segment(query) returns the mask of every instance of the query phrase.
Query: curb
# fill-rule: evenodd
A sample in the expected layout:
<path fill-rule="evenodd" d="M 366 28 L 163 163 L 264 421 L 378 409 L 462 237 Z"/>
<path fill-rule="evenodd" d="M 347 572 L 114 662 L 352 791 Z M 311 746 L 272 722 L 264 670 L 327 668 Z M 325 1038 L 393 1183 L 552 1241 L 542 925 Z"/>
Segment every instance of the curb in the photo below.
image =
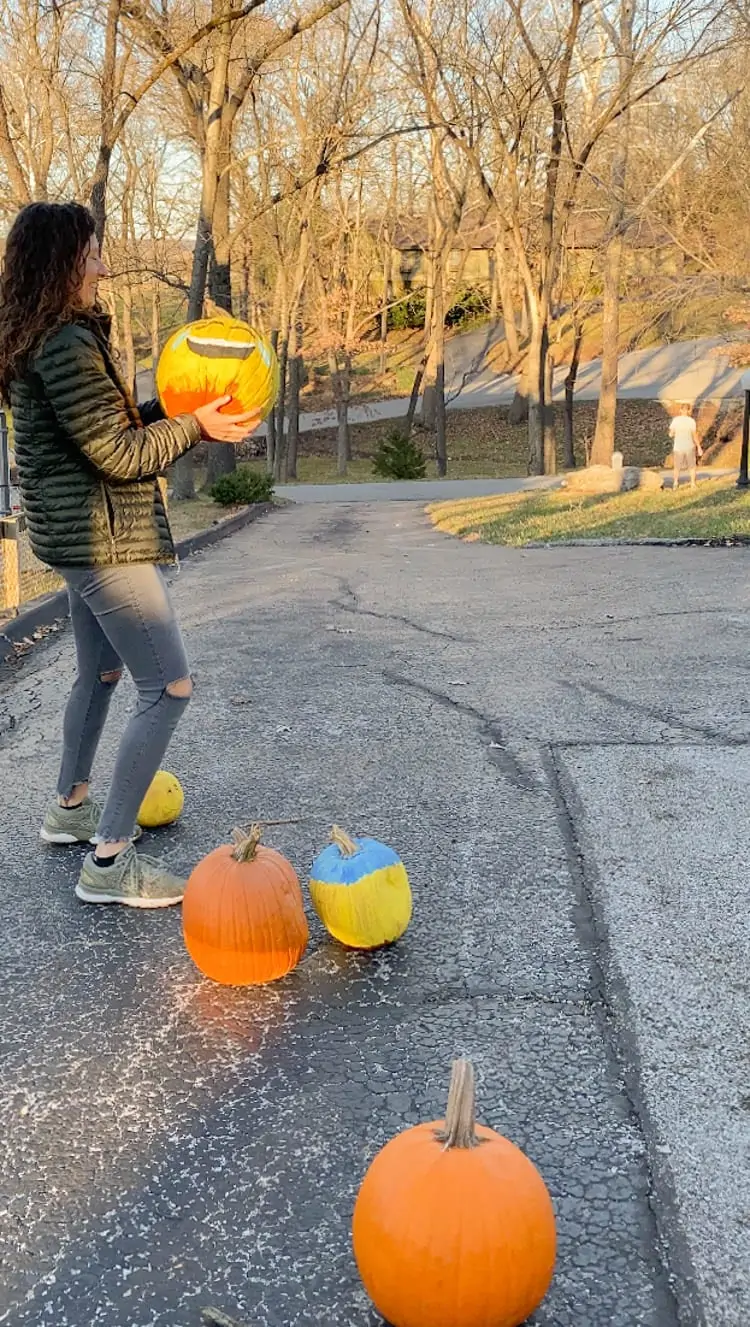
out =
<path fill-rule="evenodd" d="M 13 656 L 19 646 L 34 636 L 35 632 L 48 630 L 68 617 L 68 592 L 62 589 L 34 602 L 16 617 L 5 622 L 0 629 L 0 664 Z M 185 559 L 236 532 L 276 509 L 276 504 L 270 502 L 250 505 L 233 516 L 176 543 L 176 551 L 178 559 Z"/>
<path fill-rule="evenodd" d="M 543 541 L 533 541 L 516 546 L 525 549 L 536 549 L 614 547 L 692 547 L 721 548 L 750 547 L 750 536 L 744 535 L 715 537 L 714 538 L 688 537 L 665 538 L 645 537 L 601 538 Z"/>

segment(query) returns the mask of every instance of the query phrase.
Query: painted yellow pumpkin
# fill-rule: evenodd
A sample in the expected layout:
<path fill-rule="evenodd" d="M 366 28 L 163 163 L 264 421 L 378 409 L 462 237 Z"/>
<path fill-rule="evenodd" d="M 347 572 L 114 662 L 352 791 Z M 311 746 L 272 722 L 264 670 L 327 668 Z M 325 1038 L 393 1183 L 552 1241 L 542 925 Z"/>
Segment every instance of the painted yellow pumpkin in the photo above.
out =
<path fill-rule="evenodd" d="M 228 317 L 209 318 L 190 323 L 172 335 L 167 342 L 160 357 L 156 375 L 156 386 L 161 405 L 168 417 L 188 413 L 224 395 L 230 395 L 232 399 L 222 409 L 227 415 L 257 410 L 264 419 L 274 406 L 279 388 L 279 370 L 277 358 L 269 339 L 242 321 Z"/>
<path fill-rule="evenodd" d="M 180 782 L 174 774 L 160 770 L 156 774 L 143 800 L 137 816 L 138 824 L 145 828 L 154 828 L 170 824 L 177 820 L 184 806 L 184 793 Z"/>
<path fill-rule="evenodd" d="M 315 910 L 329 933 L 349 948 L 372 949 L 398 940 L 406 930 L 412 914 L 412 896 L 407 873 L 399 857 L 391 848 L 372 838 L 354 839 L 335 825 L 331 833 L 332 842 L 317 858 L 312 867 L 309 888 Z"/>

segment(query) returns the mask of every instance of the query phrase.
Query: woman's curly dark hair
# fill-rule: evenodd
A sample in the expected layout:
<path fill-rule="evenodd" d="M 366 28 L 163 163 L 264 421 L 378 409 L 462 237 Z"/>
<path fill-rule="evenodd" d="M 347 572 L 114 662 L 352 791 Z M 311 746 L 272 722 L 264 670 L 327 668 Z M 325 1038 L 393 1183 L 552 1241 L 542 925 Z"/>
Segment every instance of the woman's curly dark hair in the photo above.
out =
<path fill-rule="evenodd" d="M 94 217 L 82 204 L 35 202 L 25 207 L 17 214 L 7 238 L 0 287 L 0 394 L 7 403 L 12 383 L 23 376 L 35 351 L 45 336 L 73 316 L 78 279 L 83 277 L 88 245 L 95 231 Z"/>

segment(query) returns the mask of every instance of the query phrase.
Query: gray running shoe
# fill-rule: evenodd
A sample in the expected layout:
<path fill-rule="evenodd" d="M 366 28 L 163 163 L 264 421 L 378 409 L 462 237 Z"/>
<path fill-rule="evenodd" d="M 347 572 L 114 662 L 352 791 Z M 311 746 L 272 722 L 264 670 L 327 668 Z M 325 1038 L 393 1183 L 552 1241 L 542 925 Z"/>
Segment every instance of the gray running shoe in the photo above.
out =
<path fill-rule="evenodd" d="M 95 843 L 95 836 L 102 812 L 101 806 L 88 796 L 78 807 L 70 809 L 63 808 L 56 802 L 50 805 L 40 831 L 40 838 L 48 844 L 65 845 L 84 843 Z M 132 841 L 136 841 L 143 835 L 140 826 L 136 826 Z"/>
<path fill-rule="evenodd" d="M 144 855 L 140 857 L 131 845 L 118 855 L 110 867 L 102 868 L 93 863 L 93 853 L 86 856 L 75 892 L 77 897 L 84 902 L 105 904 L 118 903 L 135 908 L 154 909 L 181 903 L 187 882 L 164 869 L 160 861 Z"/>
<path fill-rule="evenodd" d="M 78 807 L 71 809 L 62 808 L 57 802 L 51 804 L 47 811 L 40 833 L 41 839 L 47 843 L 64 845 L 93 842 L 101 815 L 101 807 L 88 796 Z"/>

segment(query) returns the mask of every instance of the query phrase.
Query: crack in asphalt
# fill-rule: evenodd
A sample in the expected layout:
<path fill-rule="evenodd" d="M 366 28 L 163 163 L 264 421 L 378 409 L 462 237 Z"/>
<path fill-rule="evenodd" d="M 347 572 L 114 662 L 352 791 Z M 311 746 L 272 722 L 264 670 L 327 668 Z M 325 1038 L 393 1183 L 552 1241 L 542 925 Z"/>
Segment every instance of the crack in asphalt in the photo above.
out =
<path fill-rule="evenodd" d="M 472 719 L 480 725 L 483 732 L 490 740 L 487 752 L 491 761 L 512 784 L 522 791 L 535 792 L 540 790 L 538 783 L 506 746 L 499 722 L 491 718 L 469 703 L 460 701 L 449 695 L 424 683 L 384 669 L 381 674 L 385 680 L 416 692 L 456 712 Z"/>
<path fill-rule="evenodd" d="M 550 743 L 550 749 L 563 751 L 581 749 L 635 748 L 670 747 L 681 748 L 695 746 L 705 749 L 722 748 L 726 747 L 735 748 L 750 745 L 750 736 L 733 737 L 729 735 L 719 734 L 715 740 L 706 740 L 697 744 L 681 738 L 676 732 L 671 738 L 664 737 L 657 739 L 622 738 L 604 739 L 600 738 L 560 739 Z"/>
<path fill-rule="evenodd" d="M 404 615 L 377 612 L 363 607 L 356 592 L 347 581 L 339 580 L 341 592 L 352 602 L 346 603 L 340 599 L 332 600 L 332 606 L 342 611 L 359 616 L 370 617 L 378 620 L 398 623 L 409 627 L 420 634 L 439 639 L 443 639 L 462 644 L 472 644 L 471 638 L 461 637 L 439 629 L 428 627 L 409 618 Z"/>
<path fill-rule="evenodd" d="M 597 683 L 584 681 L 572 682 L 561 680 L 561 685 L 570 691 L 586 691 L 630 713 L 649 718 L 663 724 L 713 740 L 722 739 L 723 735 L 718 729 L 704 725 L 694 724 L 666 714 L 653 707 L 611 692 Z"/>
<path fill-rule="evenodd" d="M 638 615 L 619 617 L 607 614 L 604 618 L 563 622 L 530 622 L 520 623 L 513 621 L 498 623 L 498 630 L 512 630 L 515 634 L 534 635 L 552 633 L 573 633 L 584 630 L 614 629 L 620 626 L 644 623 L 648 625 L 652 620 L 719 615 L 735 616 L 746 611 L 736 606 L 730 607 L 709 607 L 680 610 L 667 610 Z"/>

